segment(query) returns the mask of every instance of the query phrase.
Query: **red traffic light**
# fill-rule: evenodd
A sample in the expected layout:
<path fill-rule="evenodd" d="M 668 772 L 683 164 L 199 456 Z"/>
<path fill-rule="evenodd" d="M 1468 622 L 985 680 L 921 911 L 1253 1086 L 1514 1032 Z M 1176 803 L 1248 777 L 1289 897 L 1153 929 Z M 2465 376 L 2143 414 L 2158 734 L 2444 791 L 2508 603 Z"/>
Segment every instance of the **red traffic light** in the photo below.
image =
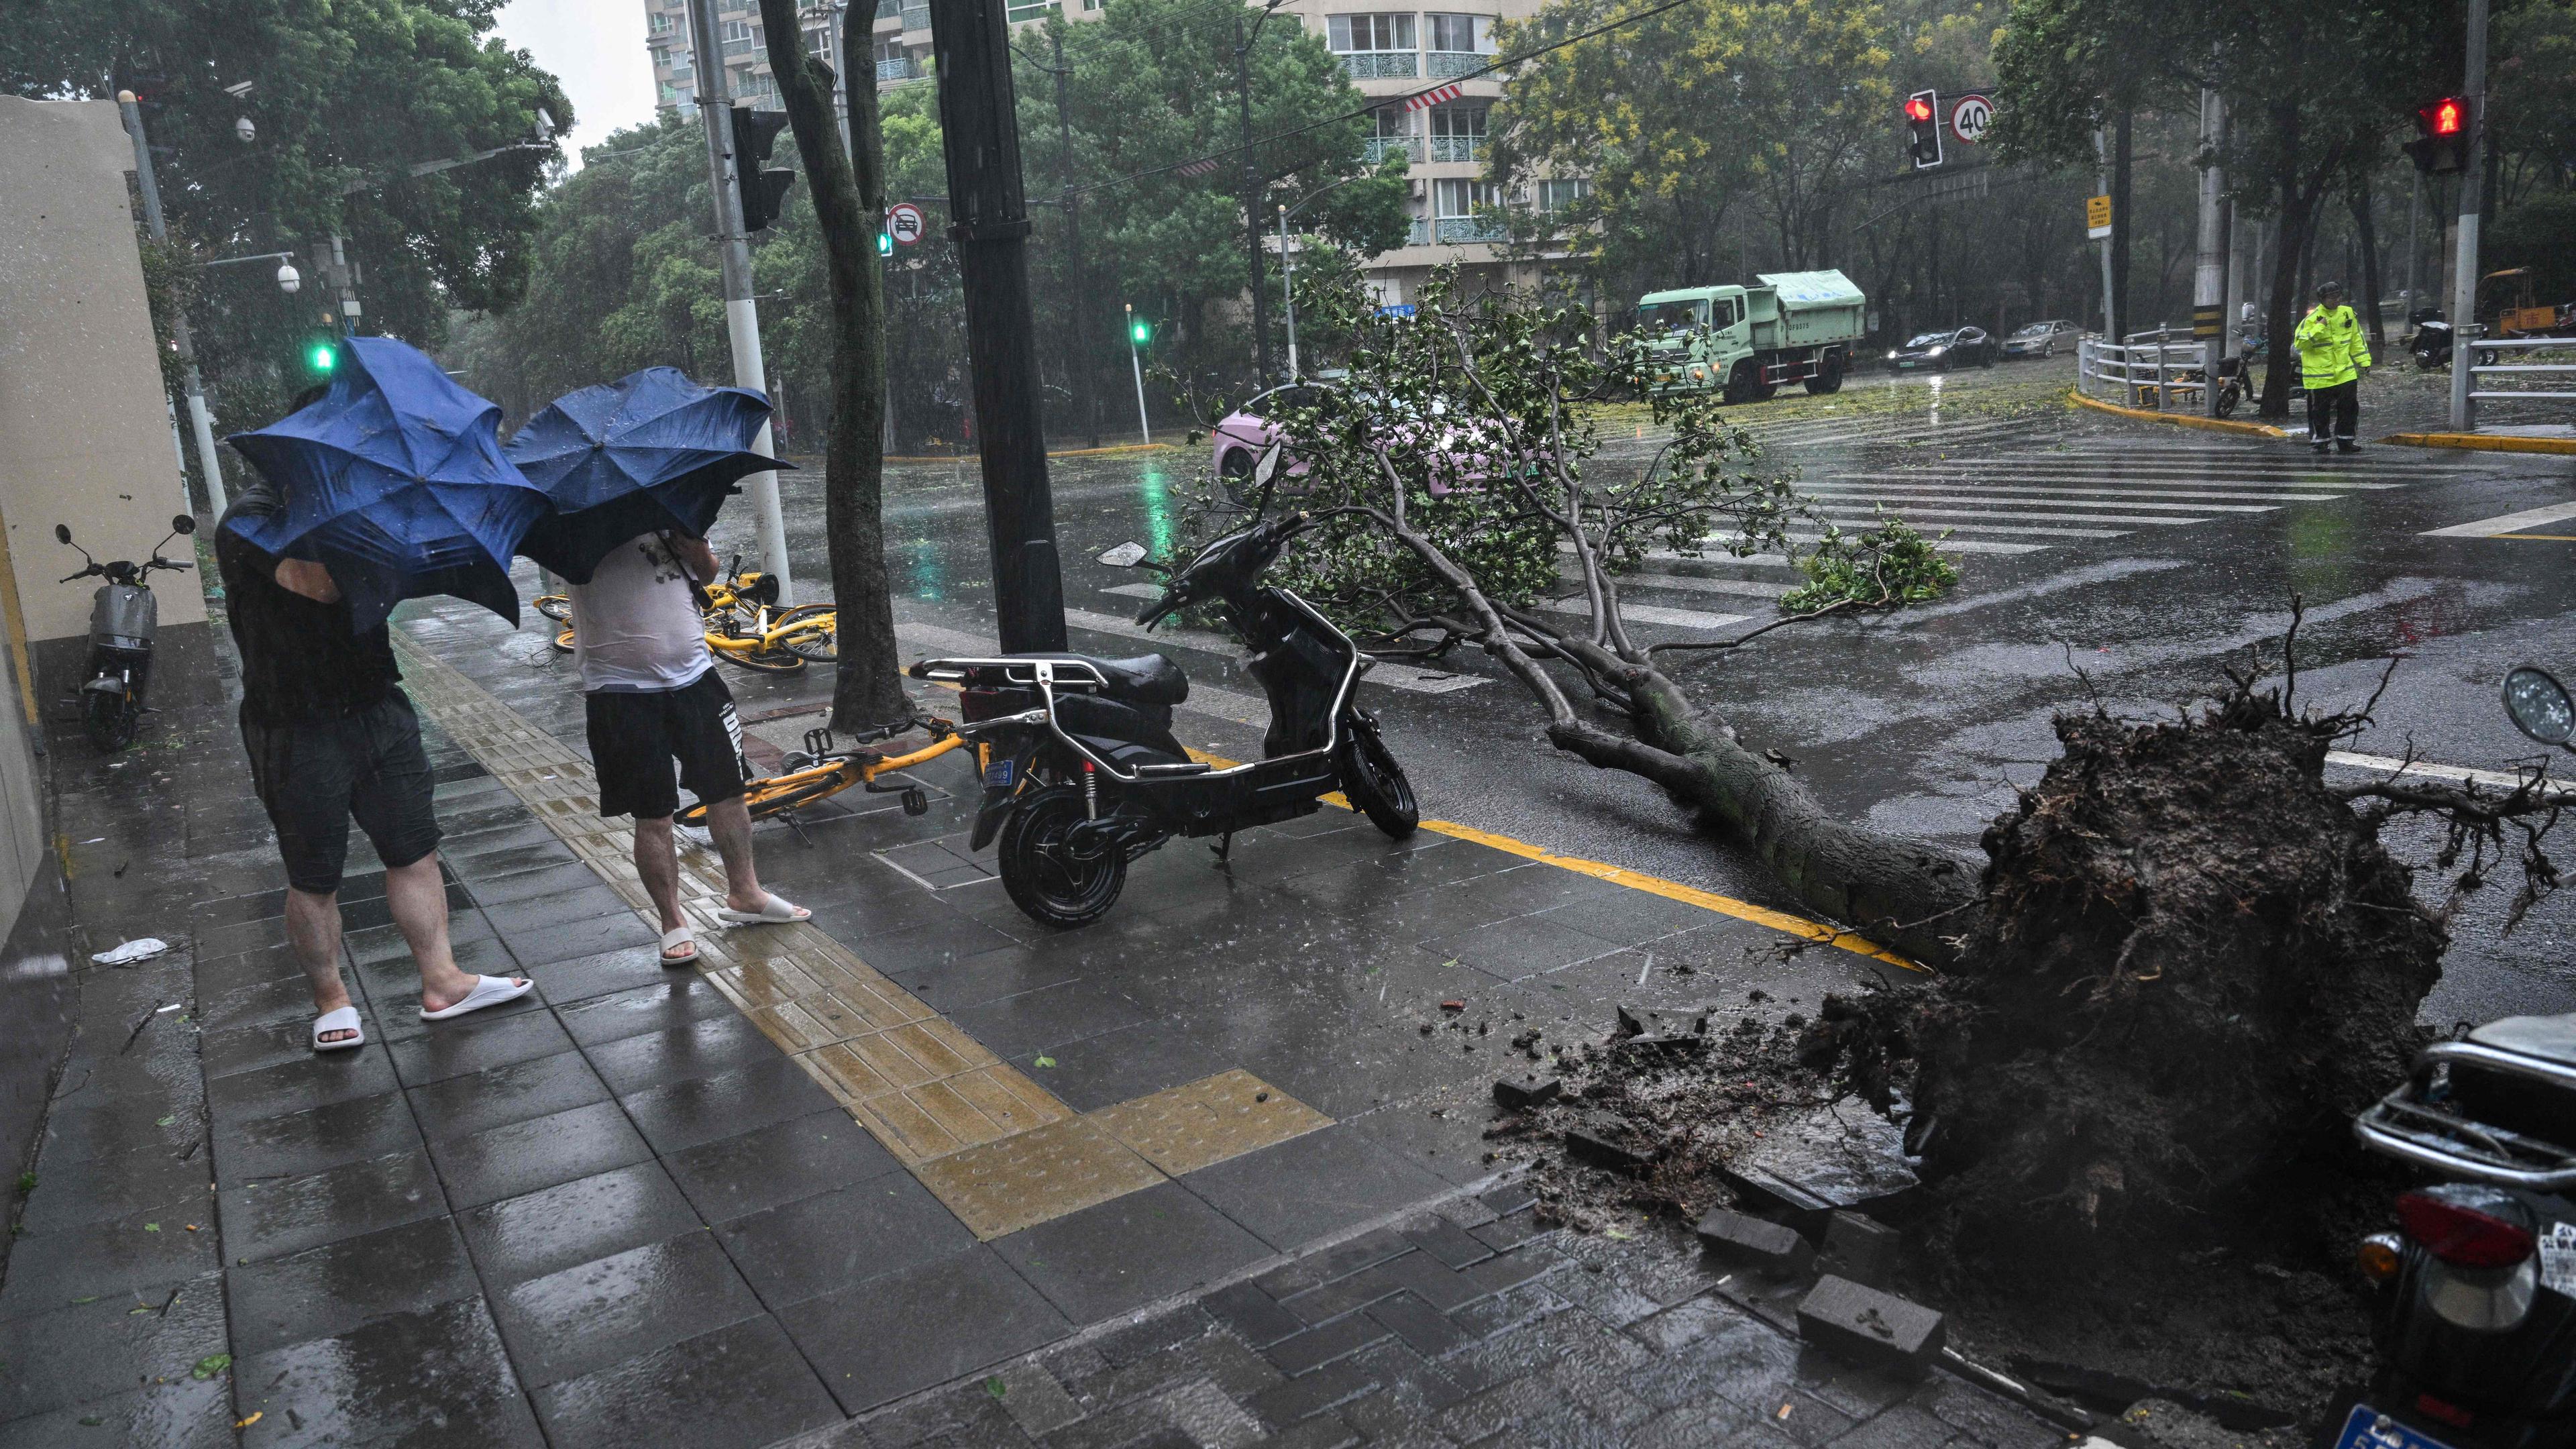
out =
<path fill-rule="evenodd" d="M 2467 110 L 2465 102 L 2458 98 L 2446 97 L 2420 109 L 2419 114 L 2425 134 L 2436 137 L 2450 137 L 2462 134 L 2465 128 Z"/>
<path fill-rule="evenodd" d="M 1909 122 L 1920 123 L 1930 122 L 1934 117 L 1934 107 L 1928 95 L 1920 94 L 1909 97 L 1904 104 L 1904 111 Z"/>

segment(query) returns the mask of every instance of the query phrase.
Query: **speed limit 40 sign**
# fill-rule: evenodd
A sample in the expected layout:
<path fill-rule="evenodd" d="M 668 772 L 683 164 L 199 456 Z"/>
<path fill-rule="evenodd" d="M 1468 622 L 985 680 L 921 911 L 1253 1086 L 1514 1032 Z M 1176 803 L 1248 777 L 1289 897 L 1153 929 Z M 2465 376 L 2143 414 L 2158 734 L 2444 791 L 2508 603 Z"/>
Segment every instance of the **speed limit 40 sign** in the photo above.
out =
<path fill-rule="evenodd" d="M 1990 97 L 1979 93 L 1969 93 L 1954 99 L 1949 112 L 1949 128 L 1959 142 L 1977 144 L 1991 125 L 1993 118 L 1993 106 Z"/>

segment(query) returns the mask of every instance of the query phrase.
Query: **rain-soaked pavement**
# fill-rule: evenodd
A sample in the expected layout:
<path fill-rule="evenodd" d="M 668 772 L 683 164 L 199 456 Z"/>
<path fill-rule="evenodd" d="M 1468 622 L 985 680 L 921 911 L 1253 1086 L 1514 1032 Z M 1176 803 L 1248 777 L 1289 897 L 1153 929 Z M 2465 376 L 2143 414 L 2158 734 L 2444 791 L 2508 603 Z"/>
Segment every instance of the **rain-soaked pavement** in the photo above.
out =
<path fill-rule="evenodd" d="M 401 630 L 439 766 L 461 957 L 538 980 L 524 1006 L 430 1029 L 407 1019 L 405 964 L 353 864 L 351 966 L 371 1028 L 366 1050 L 318 1061 L 302 1049 L 309 1005 L 279 942 L 272 844 L 241 777 L 221 650 L 175 630 L 154 735 L 122 762 L 55 735 L 75 940 L 159 934 L 177 949 L 139 968 L 76 971 L 78 1025 L 0 1296 L 0 1444 L 402 1443 L 953 1444 L 2049 1444 L 2063 1435 L 1945 1374 L 1918 1386 L 1843 1369 L 1797 1344 L 1786 1298 L 1644 1225 L 1626 1242 L 1543 1232 L 1482 1150 L 1483 1097 L 1510 1031 L 1597 1037 L 1615 1001 L 1784 1012 L 1881 967 L 1850 951 L 1779 954 L 1775 892 L 1646 788 L 1554 757 L 1509 683 L 1469 658 L 1367 685 L 1440 830 L 1398 847 L 1339 810 L 1245 837 L 1229 869 L 1184 842 L 1141 860 L 1117 912 L 1069 936 L 1031 927 L 957 844 L 964 782 L 932 765 L 929 815 L 844 796 L 762 836 L 764 877 L 817 912 L 813 928 L 722 937 L 704 972 L 663 972 L 587 800 L 577 700 L 544 636 L 459 607 L 414 607 Z M 2357 703 L 2392 650 L 2410 656 L 2351 753 L 2497 770 L 2530 756 L 2490 703 L 2505 666 L 2570 657 L 2564 540 L 2570 464 L 2386 450 L 2321 462 L 2280 443 L 2101 422 L 2066 411 L 2048 378 L 2007 371 L 1789 400 L 1749 419 L 1838 518 L 1883 500 L 1950 534 L 1966 575 L 1955 596 L 1900 617 L 1792 631 L 1689 677 L 1844 811 L 1963 845 L 2050 758 L 2049 714 L 2093 690 L 2114 710 L 2170 710 L 2306 600 L 2301 697 Z M 1086 562 L 1121 539 L 1167 540 L 1193 453 L 1059 459 L 1055 474 L 1077 648 L 1172 651 L 1195 679 L 1181 737 L 1221 755 L 1257 749 L 1256 695 L 1217 640 L 1133 638 L 1131 577 Z M 976 490 L 956 464 L 900 464 L 891 482 L 906 649 L 949 653 L 990 636 Z M 2500 937 L 2500 889 L 2466 905 L 2434 1017 L 2576 1007 L 2565 904 Z M 1665 559 L 1634 590 L 1667 638 L 1721 631 L 1768 607 L 1787 575 L 1761 563 Z M 797 744 L 829 680 L 732 674 L 758 764 Z M 1534 848 L 1654 874 L 1677 888 L 1643 891 L 1531 856 Z M 797 534 L 806 590 L 825 577 L 818 535 Z M 812 477 L 788 474 L 791 516 L 814 517 Z"/>

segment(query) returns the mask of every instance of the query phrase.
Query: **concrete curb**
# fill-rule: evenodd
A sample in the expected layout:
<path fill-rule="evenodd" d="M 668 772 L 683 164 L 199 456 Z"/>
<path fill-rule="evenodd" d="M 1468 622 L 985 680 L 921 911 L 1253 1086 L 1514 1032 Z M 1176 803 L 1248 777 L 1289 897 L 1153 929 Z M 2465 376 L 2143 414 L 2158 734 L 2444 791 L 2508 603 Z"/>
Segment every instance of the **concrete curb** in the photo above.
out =
<path fill-rule="evenodd" d="M 2263 424 L 2150 411 L 2106 403 L 2071 390 L 2068 395 L 2069 403 L 2129 418 L 2274 439 L 2285 439 L 2290 435 L 2279 427 Z"/>
<path fill-rule="evenodd" d="M 2513 435 L 2500 435 L 2436 432 L 2432 433 L 2400 433 L 2381 438 L 2380 443 L 2420 447 L 2535 454 L 2576 455 L 2576 438 L 2544 438 Z"/>
<path fill-rule="evenodd" d="M 1109 445 L 1097 448 L 1050 450 L 1046 456 L 1053 458 L 1100 456 L 1154 452 L 1177 451 L 1182 445 L 1156 443 L 1150 444 Z M 960 462 L 974 460 L 980 455 L 970 453 L 944 455 L 887 455 L 881 460 L 886 463 L 915 463 Z"/>

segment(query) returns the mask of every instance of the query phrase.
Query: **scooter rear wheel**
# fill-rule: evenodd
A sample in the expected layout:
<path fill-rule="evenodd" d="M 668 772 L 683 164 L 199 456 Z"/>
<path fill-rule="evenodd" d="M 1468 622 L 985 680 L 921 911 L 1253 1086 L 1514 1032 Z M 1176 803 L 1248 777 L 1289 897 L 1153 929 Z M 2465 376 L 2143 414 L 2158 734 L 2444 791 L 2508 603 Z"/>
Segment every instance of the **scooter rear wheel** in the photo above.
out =
<path fill-rule="evenodd" d="M 1402 769 L 1389 752 L 1371 722 L 1354 720 L 1346 723 L 1344 739 L 1335 760 L 1345 796 L 1390 838 L 1401 840 L 1413 833 L 1419 824 L 1419 803 Z"/>
<path fill-rule="evenodd" d="M 1040 923 L 1059 928 L 1077 927 L 1098 919 L 1112 907 L 1123 890 L 1127 862 L 1123 851 L 1112 846 L 1089 859 L 1076 859 L 1066 851 L 1066 836 L 1087 818 L 1083 793 L 1077 786 L 1059 785 L 1038 789 L 1013 808 L 1002 826 L 999 839 L 999 873 L 1008 896 L 1025 914 Z"/>

